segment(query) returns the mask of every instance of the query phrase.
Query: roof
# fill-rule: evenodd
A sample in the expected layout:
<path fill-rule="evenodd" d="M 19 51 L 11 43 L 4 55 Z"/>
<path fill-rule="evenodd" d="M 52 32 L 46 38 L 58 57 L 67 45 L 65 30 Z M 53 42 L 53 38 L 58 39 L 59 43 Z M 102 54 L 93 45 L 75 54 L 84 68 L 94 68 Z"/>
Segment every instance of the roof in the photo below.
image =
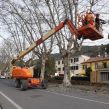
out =
<path fill-rule="evenodd" d="M 97 57 L 91 58 L 84 62 L 82 64 L 94 62 L 104 61 L 109 60 L 109 56 L 105 57 Z"/>
<path fill-rule="evenodd" d="M 58 53 L 54 53 L 56 54 L 52 54 L 50 55 L 56 59 L 54 60 L 58 60 L 62 59 L 62 55 Z"/>
<path fill-rule="evenodd" d="M 61 54 L 59 53 L 54 53 L 56 54 L 52 54 L 50 55 L 56 59 L 54 60 L 59 60 L 63 58 Z M 77 57 L 81 55 L 85 55 L 86 54 L 81 54 L 81 52 L 76 52 L 75 54 L 70 57 L 73 58 Z M 88 56 L 87 54 L 86 56 Z"/>
<path fill-rule="evenodd" d="M 81 51 L 76 52 L 73 56 L 72 54 L 72 57 L 77 57 L 81 55 L 85 55 L 93 58 L 94 57 L 95 58 L 96 56 L 96 59 L 99 53 L 102 57 L 104 55 L 105 49 L 106 47 L 107 49 L 105 50 L 108 50 L 107 53 L 109 56 L 109 48 L 107 48 L 109 45 L 99 45 L 97 46 L 82 46 Z M 57 60 L 62 59 L 62 55 L 59 53 L 54 53 L 56 54 L 50 54 Z"/>

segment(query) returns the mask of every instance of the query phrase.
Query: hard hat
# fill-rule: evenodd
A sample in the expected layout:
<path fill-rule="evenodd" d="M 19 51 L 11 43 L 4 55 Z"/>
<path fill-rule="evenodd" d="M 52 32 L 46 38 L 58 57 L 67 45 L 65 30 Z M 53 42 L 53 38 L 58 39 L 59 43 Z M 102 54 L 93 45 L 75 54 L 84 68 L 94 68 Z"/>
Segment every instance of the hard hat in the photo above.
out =
<path fill-rule="evenodd" d="M 101 14 L 97 13 L 96 16 L 99 16 Z"/>

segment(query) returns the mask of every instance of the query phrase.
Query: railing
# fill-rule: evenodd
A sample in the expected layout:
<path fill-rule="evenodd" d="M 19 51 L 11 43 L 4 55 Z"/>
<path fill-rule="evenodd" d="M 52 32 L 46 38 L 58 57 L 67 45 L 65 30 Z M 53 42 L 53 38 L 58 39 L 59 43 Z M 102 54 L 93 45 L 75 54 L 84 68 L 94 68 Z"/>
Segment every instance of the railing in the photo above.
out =
<path fill-rule="evenodd" d="M 97 69 L 109 69 L 109 65 L 106 66 L 100 65 L 95 68 Z"/>

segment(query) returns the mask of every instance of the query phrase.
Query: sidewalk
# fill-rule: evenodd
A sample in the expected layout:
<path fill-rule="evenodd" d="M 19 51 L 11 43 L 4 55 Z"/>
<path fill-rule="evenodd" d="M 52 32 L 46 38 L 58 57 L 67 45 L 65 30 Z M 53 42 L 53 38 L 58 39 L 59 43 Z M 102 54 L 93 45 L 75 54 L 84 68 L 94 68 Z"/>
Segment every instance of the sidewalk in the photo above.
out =
<path fill-rule="evenodd" d="M 69 93 L 80 92 L 84 93 L 97 94 L 102 94 L 108 96 L 109 96 L 109 86 L 103 85 L 105 86 L 101 85 L 103 86 L 98 85 L 100 86 L 94 85 L 95 86 L 89 85 L 72 85 L 72 87 L 68 88 L 64 88 L 62 84 L 49 84 L 48 86 L 48 90 L 51 91 L 53 91 L 61 93 L 67 93 L 71 94 Z"/>

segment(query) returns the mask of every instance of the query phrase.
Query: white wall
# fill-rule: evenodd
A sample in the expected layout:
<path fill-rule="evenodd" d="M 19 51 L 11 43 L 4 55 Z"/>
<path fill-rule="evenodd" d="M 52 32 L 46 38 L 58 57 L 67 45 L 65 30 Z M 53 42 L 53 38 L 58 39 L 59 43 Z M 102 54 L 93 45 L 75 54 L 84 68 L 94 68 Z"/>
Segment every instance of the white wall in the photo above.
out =
<path fill-rule="evenodd" d="M 70 59 L 70 68 L 71 66 L 70 75 L 72 76 L 79 75 L 81 72 L 82 68 L 81 67 L 81 63 L 89 59 L 90 57 L 83 55 L 79 55 L 81 56 L 74 57 Z M 57 72 L 55 73 L 60 74 L 64 74 L 64 73 L 63 69 L 64 65 L 62 62 L 62 59 L 60 59 L 60 60 L 56 60 L 56 64 L 55 65 Z M 78 61 L 74 62 L 76 57 L 76 60 L 78 57 Z M 59 64 L 58 65 L 58 61 L 61 63 Z M 60 68 L 60 72 L 59 70 Z M 72 60 L 72 61 L 71 62 L 71 60 Z"/>

